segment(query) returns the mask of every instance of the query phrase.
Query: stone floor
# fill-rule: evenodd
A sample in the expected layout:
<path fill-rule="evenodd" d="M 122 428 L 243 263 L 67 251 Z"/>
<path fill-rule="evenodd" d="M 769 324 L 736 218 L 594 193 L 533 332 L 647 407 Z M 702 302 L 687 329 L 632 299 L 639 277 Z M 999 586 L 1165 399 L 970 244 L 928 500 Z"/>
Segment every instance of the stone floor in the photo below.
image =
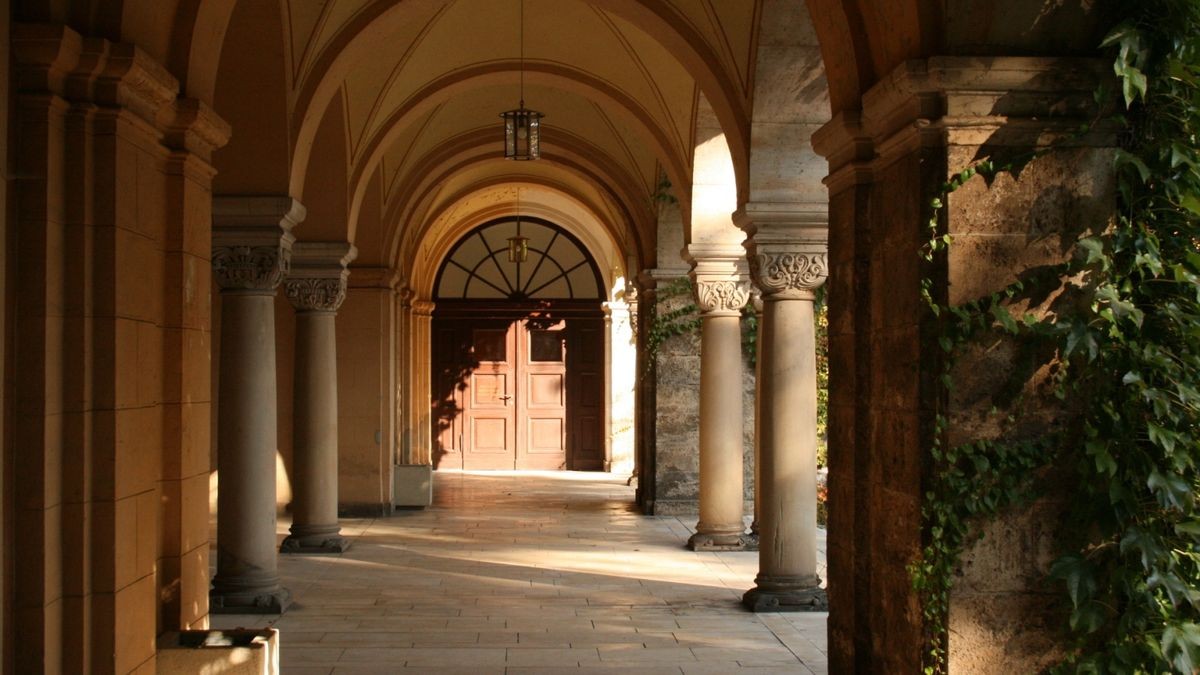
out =
<path fill-rule="evenodd" d="M 826 673 L 825 613 L 753 614 L 740 609 L 740 595 L 753 585 L 757 553 L 694 553 L 683 548 L 695 519 L 640 516 L 632 506 L 633 490 L 607 474 L 562 472 L 435 473 L 435 506 L 376 520 L 343 520 L 343 531 L 354 544 L 343 556 L 282 556 L 279 568 L 296 602 L 283 616 L 214 616 L 214 629 L 273 625 L 280 630 L 282 669 L 287 674 L 464 673 L 474 674 L 593 673 L 625 674 Z M 281 540 L 289 524 L 281 521 L 279 531 Z"/>

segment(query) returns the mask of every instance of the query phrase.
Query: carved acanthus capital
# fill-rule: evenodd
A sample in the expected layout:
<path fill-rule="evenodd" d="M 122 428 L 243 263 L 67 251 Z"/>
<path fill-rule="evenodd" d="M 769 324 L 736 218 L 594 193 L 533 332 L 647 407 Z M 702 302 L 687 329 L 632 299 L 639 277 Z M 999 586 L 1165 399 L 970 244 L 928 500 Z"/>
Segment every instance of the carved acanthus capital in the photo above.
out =
<path fill-rule="evenodd" d="M 827 245 L 828 235 L 827 205 L 814 203 L 760 203 L 752 202 L 747 204 L 734 215 L 735 222 L 748 236 L 744 244 L 748 255 L 752 279 L 767 301 L 774 299 L 814 299 L 816 290 L 824 283 L 828 273 Z"/>
<path fill-rule="evenodd" d="M 289 278 L 284 283 L 286 296 L 296 310 L 304 312 L 335 312 L 345 300 L 347 287 L 345 278 Z"/>
<path fill-rule="evenodd" d="M 335 312 L 346 298 L 348 273 L 347 265 L 357 257 L 357 249 L 347 242 L 299 242 L 294 245 L 292 273 L 284 283 L 286 295 L 295 309 L 301 312 Z"/>
<path fill-rule="evenodd" d="M 728 280 L 709 280 L 698 278 L 695 280 L 697 303 L 702 314 L 719 315 L 738 315 L 749 300 L 750 294 L 750 285 L 745 279 Z"/>
<path fill-rule="evenodd" d="M 629 324 L 633 338 L 636 340 L 638 336 L 639 290 L 634 282 L 627 280 L 624 291 L 623 297 L 627 305 L 629 313 Z"/>
<path fill-rule="evenodd" d="M 305 211 L 302 205 L 288 197 L 216 197 L 213 202 L 213 239 L 212 260 L 214 278 L 223 291 L 272 293 L 291 270 L 292 248 L 295 239 L 291 232 L 293 227 L 304 218 Z"/>
<path fill-rule="evenodd" d="M 747 274 L 747 262 L 745 252 L 741 245 L 724 243 L 693 243 L 684 251 L 684 255 L 692 264 L 690 275 L 694 285 L 697 304 L 703 315 L 738 316 L 749 300 L 750 286 Z"/>
<path fill-rule="evenodd" d="M 290 270 L 290 242 L 281 240 L 281 244 L 257 246 L 213 246 L 212 259 L 214 279 L 222 290 L 273 292 Z"/>
<path fill-rule="evenodd" d="M 827 255 L 823 252 L 760 252 L 750 258 L 751 272 L 755 283 L 765 297 L 779 296 L 785 298 L 814 299 L 816 290 L 826 281 L 828 272 Z"/>

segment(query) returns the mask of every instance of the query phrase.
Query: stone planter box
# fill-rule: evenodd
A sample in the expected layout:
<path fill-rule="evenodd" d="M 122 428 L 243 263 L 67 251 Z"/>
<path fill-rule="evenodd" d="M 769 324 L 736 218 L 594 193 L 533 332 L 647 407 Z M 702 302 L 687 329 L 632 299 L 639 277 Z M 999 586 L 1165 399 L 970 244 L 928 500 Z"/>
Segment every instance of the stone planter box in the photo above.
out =
<path fill-rule="evenodd" d="M 193 675 L 200 673 L 227 675 L 277 675 L 282 672 L 279 667 L 279 632 L 274 629 L 236 629 L 232 630 L 195 630 L 169 633 L 159 638 L 157 656 L 157 672 L 163 674 Z"/>
<path fill-rule="evenodd" d="M 394 492 L 393 503 L 396 508 L 423 508 L 429 506 L 432 502 L 432 466 L 427 464 L 403 464 L 394 466 Z"/>

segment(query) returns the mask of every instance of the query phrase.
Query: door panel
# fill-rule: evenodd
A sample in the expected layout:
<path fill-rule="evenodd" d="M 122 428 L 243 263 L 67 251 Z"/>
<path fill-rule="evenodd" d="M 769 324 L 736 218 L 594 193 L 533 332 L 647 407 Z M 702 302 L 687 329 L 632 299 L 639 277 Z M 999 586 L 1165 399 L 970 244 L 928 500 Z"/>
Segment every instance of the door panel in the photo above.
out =
<path fill-rule="evenodd" d="M 515 332 L 512 325 L 498 326 L 493 321 L 491 327 L 465 326 L 462 333 L 468 337 L 471 355 L 475 364 L 468 380 L 465 417 L 469 431 L 468 440 L 463 449 L 462 466 L 467 469 L 512 469 L 516 441 L 514 393 L 513 388 L 514 369 L 512 362 Z"/>
<path fill-rule="evenodd" d="M 567 365 L 571 439 L 571 468 L 577 470 L 606 470 L 603 427 L 604 415 L 604 336 L 602 319 L 579 318 L 571 321 L 571 329 L 568 334 Z"/>
<path fill-rule="evenodd" d="M 567 447 L 566 421 L 567 415 L 565 384 L 566 375 L 565 350 L 565 323 L 561 321 L 549 326 L 522 321 L 518 330 L 520 361 L 518 365 L 524 386 L 518 397 L 518 414 L 525 422 L 517 446 L 516 469 L 566 469 Z"/>

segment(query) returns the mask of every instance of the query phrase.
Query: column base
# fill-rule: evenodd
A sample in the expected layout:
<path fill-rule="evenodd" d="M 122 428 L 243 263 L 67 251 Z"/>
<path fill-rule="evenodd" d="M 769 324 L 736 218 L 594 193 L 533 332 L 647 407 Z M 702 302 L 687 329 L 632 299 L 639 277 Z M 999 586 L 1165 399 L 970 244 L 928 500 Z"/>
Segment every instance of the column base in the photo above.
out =
<path fill-rule="evenodd" d="M 213 614 L 283 614 L 293 601 L 289 589 L 278 587 L 276 589 L 258 593 L 251 593 L 239 591 L 219 591 L 215 589 L 210 591 L 210 604 L 209 611 Z"/>
<path fill-rule="evenodd" d="M 694 551 L 746 551 L 746 535 L 741 533 L 733 534 L 705 533 L 697 532 L 690 537 L 687 544 L 688 548 Z"/>
<path fill-rule="evenodd" d="M 282 541 L 280 548 L 280 554 L 336 555 L 345 552 L 350 546 L 350 541 L 339 535 L 301 535 L 291 534 Z"/>
<path fill-rule="evenodd" d="M 819 612 L 828 611 L 828 598 L 825 590 L 819 586 L 820 580 L 818 576 L 764 578 L 760 575 L 756 580 L 756 587 L 746 592 L 743 597 L 743 605 L 753 612 L 795 612 L 808 611 Z"/>
<path fill-rule="evenodd" d="M 743 550 L 748 551 L 759 551 L 759 534 L 752 530 L 752 531 L 744 535 L 743 534 L 744 546 Z"/>

